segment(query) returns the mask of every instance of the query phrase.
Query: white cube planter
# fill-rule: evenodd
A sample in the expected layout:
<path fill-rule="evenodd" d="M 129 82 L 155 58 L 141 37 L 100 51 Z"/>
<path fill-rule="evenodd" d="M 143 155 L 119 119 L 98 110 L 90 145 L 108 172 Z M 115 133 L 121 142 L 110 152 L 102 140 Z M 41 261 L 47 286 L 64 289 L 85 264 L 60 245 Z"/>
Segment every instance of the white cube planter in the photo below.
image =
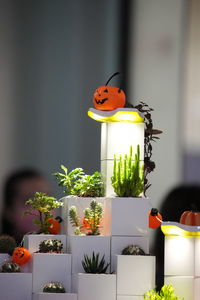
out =
<path fill-rule="evenodd" d="M 71 225 L 69 217 L 69 210 L 71 206 L 76 206 L 78 214 L 78 215 L 80 218 L 80 220 L 82 220 L 84 216 L 84 210 L 89 207 L 90 203 L 94 198 L 97 202 L 102 204 L 103 206 L 103 211 L 104 211 L 105 202 L 105 198 L 103 197 L 89 198 L 91 197 L 76 197 L 68 196 L 64 198 L 63 199 L 64 206 L 61 208 L 62 212 L 62 218 L 64 221 L 64 228 L 67 235 L 73 235 L 74 233 L 74 227 Z M 102 235 L 106 235 L 105 229 L 104 214 L 104 212 L 103 214 L 100 231 Z"/>
<path fill-rule="evenodd" d="M 69 254 L 50 254 L 36 253 L 34 254 L 33 255 L 33 292 L 36 293 L 42 292 L 43 288 L 43 286 L 47 283 L 52 281 L 56 281 L 62 283 L 65 288 L 67 292 L 71 292 L 71 255 Z"/>
<path fill-rule="evenodd" d="M 129 296 L 132 295 L 137 296 L 141 296 L 147 291 L 151 289 L 155 288 L 155 256 L 145 256 L 123 255 L 118 255 L 117 258 L 117 295 L 125 295 Z"/>
<path fill-rule="evenodd" d="M 35 293 L 37 294 L 33 294 L 33 300 L 77 300 L 77 294 L 65 293 Z"/>
<path fill-rule="evenodd" d="M 194 238 L 192 237 L 174 236 L 165 236 L 165 262 L 164 260 L 165 275 L 170 276 L 194 276 L 194 252 L 195 254 L 194 247 Z"/>
<path fill-rule="evenodd" d="M 0 273 L 0 290 L 1 296 L 0 296 L 2 300 L 31 300 L 32 298 L 32 274 L 30 273 Z"/>
<path fill-rule="evenodd" d="M 78 274 L 78 300 L 116 300 L 116 275 L 114 274 Z"/>
<path fill-rule="evenodd" d="M 142 296 L 131 296 L 117 295 L 117 300 L 144 300 L 144 297 Z"/>
<path fill-rule="evenodd" d="M 9 254 L 5 253 L 0 253 L 0 267 L 3 263 L 8 262 L 11 260 L 11 256 Z"/>
<path fill-rule="evenodd" d="M 28 235 L 25 235 L 24 238 L 24 247 L 28 249 L 31 253 L 37 252 L 39 250 L 39 246 L 40 242 L 41 242 L 47 239 L 56 239 L 60 240 L 63 244 L 63 250 L 62 250 L 65 254 L 66 250 L 66 235 L 61 235 L 43 234 L 32 234 Z"/>
<path fill-rule="evenodd" d="M 106 222 L 106 231 L 109 235 L 122 236 L 148 236 L 148 213 L 151 208 L 150 202 L 148 198 L 128 198 L 114 197 L 112 198 L 106 198 L 105 218 Z"/>
<path fill-rule="evenodd" d="M 184 298 L 184 300 L 194 300 L 194 277 L 190 276 L 165 276 L 164 280 L 166 285 L 170 284 L 173 286 L 175 293 L 180 299 Z M 200 295 L 198 295 L 198 300 L 200 299 Z"/>
<path fill-rule="evenodd" d="M 104 254 L 105 256 L 105 261 L 110 264 L 110 237 L 108 236 L 103 236 L 99 235 L 95 236 L 88 235 L 90 236 L 79 236 L 73 235 L 75 236 L 69 236 L 69 251 L 72 255 L 72 274 L 75 274 L 84 272 L 84 270 L 82 266 L 82 262 L 84 259 L 84 254 L 91 256 L 93 252 L 101 254 L 100 255 L 100 259 Z M 108 267 L 108 271 L 109 273 L 109 269 Z"/>
<path fill-rule="evenodd" d="M 117 255 L 121 255 L 123 249 L 128 246 L 131 245 L 136 245 L 140 247 L 145 253 L 145 254 L 149 254 L 149 239 L 147 236 L 143 237 L 127 236 L 111 236 L 111 271 L 114 272 L 116 271 L 117 265 Z"/>
<path fill-rule="evenodd" d="M 199 300 L 200 298 L 200 278 L 195 278 L 194 281 L 194 300 Z"/>

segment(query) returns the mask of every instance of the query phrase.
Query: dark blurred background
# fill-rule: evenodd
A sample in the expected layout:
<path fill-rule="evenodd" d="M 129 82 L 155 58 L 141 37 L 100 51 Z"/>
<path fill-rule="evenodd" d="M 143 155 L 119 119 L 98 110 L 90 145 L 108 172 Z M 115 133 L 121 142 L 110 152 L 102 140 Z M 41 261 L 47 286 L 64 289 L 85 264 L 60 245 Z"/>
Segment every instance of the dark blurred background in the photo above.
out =
<path fill-rule="evenodd" d="M 70 168 L 83 167 L 88 174 L 100 169 L 100 124 L 87 117 L 87 111 L 92 105 L 92 95 L 97 87 L 105 84 L 110 75 L 117 71 L 123 72 L 122 88 L 126 91 L 129 102 L 136 104 L 140 101 L 146 102 L 155 109 L 153 116 L 155 128 L 163 130 L 160 141 L 153 145 L 153 156 L 157 166 L 151 177 L 152 186 L 148 194 L 154 206 L 158 207 L 166 192 L 181 182 L 200 181 L 200 144 L 198 132 L 200 123 L 199 102 L 200 90 L 198 82 L 199 75 L 200 43 L 198 32 L 200 16 L 200 4 L 198 0 L 96 0 L 0 0 L 0 144 L 0 185 L 2 186 L 5 177 L 14 170 L 28 166 L 36 168 L 45 174 L 53 186 L 55 196 L 61 197 L 62 193 L 51 174 L 59 170 L 61 163 Z M 118 79 L 113 79 L 112 85 L 119 84 Z"/>

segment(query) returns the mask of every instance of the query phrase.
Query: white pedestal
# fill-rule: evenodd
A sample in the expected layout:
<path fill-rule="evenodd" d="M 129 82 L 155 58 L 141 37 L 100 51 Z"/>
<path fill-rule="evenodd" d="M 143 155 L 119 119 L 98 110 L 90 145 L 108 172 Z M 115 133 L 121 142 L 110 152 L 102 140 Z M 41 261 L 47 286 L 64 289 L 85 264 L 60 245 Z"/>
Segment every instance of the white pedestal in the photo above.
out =
<path fill-rule="evenodd" d="M 65 293 L 35 293 L 37 294 L 33 294 L 33 300 L 77 300 L 77 294 Z"/>
<path fill-rule="evenodd" d="M 34 254 L 33 255 L 33 292 L 36 293 L 42 292 L 43 288 L 43 286 L 49 282 L 54 281 L 56 281 L 62 283 L 66 290 L 66 292 L 71 292 L 71 255 L 69 254 L 50 254 L 36 253 Z"/>
<path fill-rule="evenodd" d="M 78 274 L 78 300 L 116 300 L 116 275 L 114 274 L 88 274 L 84 273 L 86 274 Z"/>
<path fill-rule="evenodd" d="M 0 268 L 2 264 L 6 262 L 10 262 L 11 258 L 11 256 L 9 254 L 5 253 L 0 253 Z"/>
<path fill-rule="evenodd" d="M 123 249 L 129 245 L 136 245 L 140 247 L 145 253 L 145 254 L 149 254 L 149 238 L 147 237 L 143 237 L 125 236 L 111 236 L 111 269 L 112 273 L 114 271 L 115 273 L 117 266 L 117 255 L 121 255 Z"/>
<path fill-rule="evenodd" d="M 112 122 L 110 123 L 102 123 L 101 128 L 101 172 L 106 179 L 106 196 L 110 196 L 114 194 L 111 184 L 111 178 L 113 171 L 113 163 L 114 155 L 120 155 L 129 154 L 131 145 L 133 149 L 133 156 L 137 150 L 137 145 L 140 145 L 140 156 L 143 161 L 144 153 L 144 123 L 117 122 Z"/>
<path fill-rule="evenodd" d="M 195 263 L 195 277 L 200 277 L 200 237 L 196 237 L 194 238 L 195 248 L 195 261 L 194 259 Z M 200 298 L 200 292 L 199 294 L 199 300 Z"/>
<path fill-rule="evenodd" d="M 117 295 L 125 295 L 129 296 L 132 295 L 137 296 L 141 296 L 147 291 L 151 289 L 155 288 L 155 256 L 144 256 L 122 255 L 118 255 L 117 258 Z"/>
<path fill-rule="evenodd" d="M 32 274 L 30 273 L 0 273 L 0 291 L 1 295 L 0 298 L 3 300 L 31 300 L 32 298 Z"/>
<path fill-rule="evenodd" d="M 165 236 L 165 258 L 164 262 L 165 270 L 165 275 L 173 276 L 194 276 L 194 239 L 193 237 L 171 236 Z"/>
<path fill-rule="evenodd" d="M 148 213 L 151 208 L 150 202 L 148 198 L 125 198 L 117 197 L 115 198 L 106 198 L 105 218 L 106 222 L 106 231 L 109 235 L 120 236 L 148 236 Z"/>
<path fill-rule="evenodd" d="M 103 209 L 104 211 L 105 202 L 105 198 L 103 197 L 99 197 L 93 198 L 89 197 L 85 198 L 81 197 L 74 197 L 68 196 L 64 198 L 63 197 L 63 201 L 64 205 L 61 210 L 62 212 L 61 216 L 63 220 L 64 224 L 64 229 L 67 234 L 68 235 L 72 235 L 74 234 L 74 230 L 75 228 L 71 225 L 69 217 L 69 210 L 71 206 L 76 206 L 78 214 L 78 217 L 79 215 L 81 222 L 84 216 L 84 210 L 89 207 L 92 200 L 95 199 L 97 202 L 102 204 L 103 205 Z M 101 225 L 100 232 L 102 235 L 106 235 L 105 229 L 104 212 L 103 215 Z"/>
<path fill-rule="evenodd" d="M 84 259 L 84 254 L 87 254 L 88 256 L 92 256 L 92 252 L 99 253 L 100 255 L 100 259 L 105 253 L 105 261 L 110 264 L 110 237 L 108 236 L 77 236 L 73 235 L 75 236 L 69 236 L 69 251 L 72 255 L 72 274 L 74 274 L 84 272 L 84 270 L 82 266 L 82 262 Z M 109 266 L 108 268 L 108 273 L 109 271 Z"/>
<path fill-rule="evenodd" d="M 32 234 L 28 235 L 25 235 L 24 238 L 24 247 L 28 249 L 31 253 L 37 252 L 39 250 L 39 246 L 40 242 L 41 242 L 47 239 L 56 239 L 60 240 L 63 244 L 63 250 L 62 250 L 65 254 L 66 250 L 66 235 L 60 235 L 42 234 Z"/>
<path fill-rule="evenodd" d="M 164 280 L 166 285 L 170 284 L 173 286 L 175 293 L 180 299 L 184 298 L 184 300 L 193 300 L 194 298 L 194 277 L 190 276 L 165 276 L 165 278 Z M 199 300 L 200 294 L 197 299 Z"/>

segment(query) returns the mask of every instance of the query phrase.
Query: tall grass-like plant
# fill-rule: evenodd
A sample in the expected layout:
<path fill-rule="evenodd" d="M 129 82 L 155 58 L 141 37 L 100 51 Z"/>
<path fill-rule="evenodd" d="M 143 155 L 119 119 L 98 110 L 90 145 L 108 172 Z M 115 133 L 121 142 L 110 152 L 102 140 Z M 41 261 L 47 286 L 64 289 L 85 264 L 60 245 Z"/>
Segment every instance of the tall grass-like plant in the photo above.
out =
<path fill-rule="evenodd" d="M 137 152 L 133 159 L 133 155 L 132 146 L 130 146 L 130 151 L 129 155 L 125 154 L 124 158 L 120 155 L 119 159 L 118 161 L 116 155 L 114 156 L 114 160 L 113 175 L 111 178 L 112 185 L 117 196 L 122 197 L 137 197 L 143 192 L 144 188 L 144 166 L 145 165 L 140 162 L 140 148 L 138 144 L 137 148 Z"/>

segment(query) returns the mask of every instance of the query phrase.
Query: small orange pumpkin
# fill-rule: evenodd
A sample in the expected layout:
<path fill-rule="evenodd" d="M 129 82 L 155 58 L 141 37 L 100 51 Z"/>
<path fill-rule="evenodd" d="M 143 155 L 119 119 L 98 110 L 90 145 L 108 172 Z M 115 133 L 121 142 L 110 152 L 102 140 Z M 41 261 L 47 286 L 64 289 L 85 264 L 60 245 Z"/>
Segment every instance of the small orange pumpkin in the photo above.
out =
<path fill-rule="evenodd" d="M 50 224 L 49 228 L 48 229 L 49 233 L 52 234 L 58 234 L 60 232 L 61 228 L 60 221 L 56 219 L 52 218 L 49 218 L 48 221 Z"/>
<path fill-rule="evenodd" d="M 183 213 L 180 218 L 180 223 L 183 224 L 191 226 L 200 226 L 200 212 L 194 211 L 187 211 L 183 212 Z"/>
<path fill-rule="evenodd" d="M 149 228 L 155 229 L 156 228 L 160 226 L 162 222 L 162 217 L 161 215 L 156 208 L 152 208 L 150 212 L 149 213 Z"/>
<path fill-rule="evenodd" d="M 105 85 L 106 86 L 101 86 L 97 88 L 93 96 L 93 104 L 96 109 L 106 111 L 110 111 L 125 106 L 126 98 L 125 94 L 121 88 L 110 86 L 108 86 L 109 81 L 114 77 L 114 76 L 119 74 L 119 72 L 115 73 L 109 78 L 109 79 Z"/>
<path fill-rule="evenodd" d="M 13 262 L 18 264 L 21 265 L 25 264 L 29 261 L 31 257 L 31 254 L 26 248 L 18 247 L 14 249 L 12 256 L 12 260 Z"/>

